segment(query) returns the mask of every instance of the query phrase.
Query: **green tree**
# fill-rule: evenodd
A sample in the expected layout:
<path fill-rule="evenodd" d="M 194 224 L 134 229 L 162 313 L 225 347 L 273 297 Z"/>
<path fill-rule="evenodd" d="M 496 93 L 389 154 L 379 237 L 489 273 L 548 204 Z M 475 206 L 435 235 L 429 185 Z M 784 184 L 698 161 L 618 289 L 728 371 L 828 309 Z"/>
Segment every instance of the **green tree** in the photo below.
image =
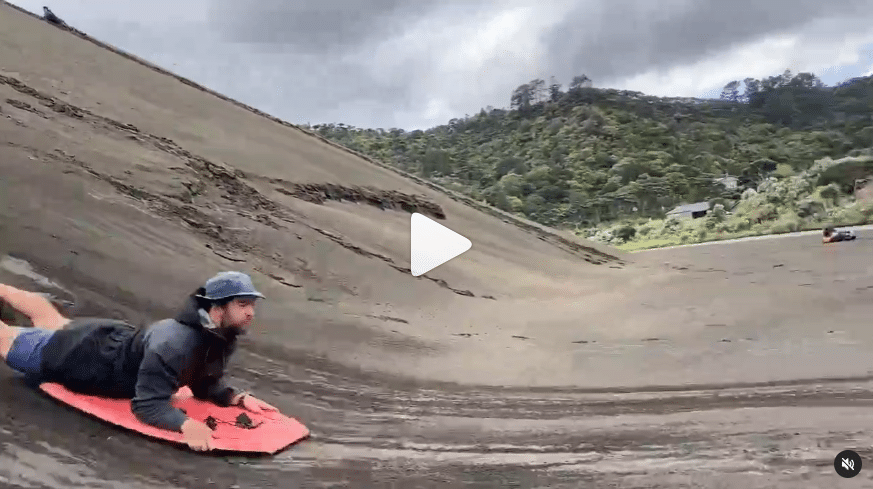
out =
<path fill-rule="evenodd" d="M 569 87 L 570 90 L 575 91 L 586 88 L 592 87 L 592 81 L 588 76 L 583 74 L 583 75 L 574 76 Z"/>
<path fill-rule="evenodd" d="M 510 109 L 484 108 L 472 116 L 455 117 L 443 125 L 425 130 L 363 129 L 343 124 L 321 124 L 310 127 L 318 134 L 405 171 L 414 172 L 511 212 L 522 213 L 544 224 L 573 227 L 648 217 L 658 218 L 675 204 L 719 200 L 726 206 L 739 202 L 753 206 L 717 226 L 739 230 L 745 225 L 761 227 L 773 216 L 796 211 L 798 220 L 819 214 L 810 203 L 822 197 L 811 188 L 835 184 L 844 195 L 853 191 L 855 180 L 873 175 L 873 165 L 862 161 L 873 145 L 873 77 L 853 79 L 830 88 L 812 74 L 785 72 L 761 79 L 748 78 L 726 84 L 722 100 L 683 101 L 606 88 L 594 88 L 588 76 L 575 76 L 564 94 L 553 76 L 547 85 L 540 79 L 531 80 L 513 90 Z M 738 178 L 738 189 L 728 189 L 715 181 L 726 174 Z M 773 186 L 766 182 L 775 175 L 782 184 Z M 759 195 L 753 190 L 765 183 L 770 186 Z M 805 190 L 799 181 L 814 186 Z"/>
<path fill-rule="evenodd" d="M 739 81 L 731 81 L 724 87 L 720 97 L 722 101 L 723 100 L 731 102 L 738 102 L 740 98 L 738 87 L 739 87 L 740 83 Z"/>
<path fill-rule="evenodd" d="M 534 88 L 527 84 L 522 84 L 513 91 L 511 99 L 511 105 L 512 109 L 522 112 L 528 111 L 535 98 Z"/>
<path fill-rule="evenodd" d="M 549 86 L 549 100 L 552 102 L 558 102 L 561 98 L 563 94 L 561 90 L 561 84 L 557 82 L 554 76 L 551 77 L 551 82 Z"/>
<path fill-rule="evenodd" d="M 422 159 L 421 170 L 423 175 L 427 177 L 438 175 L 446 175 L 452 172 L 452 161 L 447 151 L 436 149 L 429 149 L 427 151 Z"/>

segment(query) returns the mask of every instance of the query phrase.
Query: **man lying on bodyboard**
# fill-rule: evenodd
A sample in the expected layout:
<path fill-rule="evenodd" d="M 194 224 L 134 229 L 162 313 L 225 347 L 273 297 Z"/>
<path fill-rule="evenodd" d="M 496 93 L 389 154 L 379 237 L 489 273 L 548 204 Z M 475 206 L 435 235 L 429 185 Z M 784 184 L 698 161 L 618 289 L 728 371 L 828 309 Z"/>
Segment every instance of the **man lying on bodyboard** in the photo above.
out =
<path fill-rule="evenodd" d="M 189 296 L 185 305 L 175 318 L 158 321 L 145 328 L 137 328 L 123 321 L 95 318 L 67 319 L 42 295 L 0 284 L 0 299 L 28 317 L 33 324 L 32 328 L 16 327 L 0 322 L 0 355 L 11 368 L 39 382 L 55 382 L 75 392 L 112 398 L 129 398 L 133 412 L 141 422 L 161 429 L 181 432 L 185 443 L 195 451 L 211 450 L 212 429 L 205 423 L 188 417 L 171 403 L 172 396 L 181 386 L 189 386 L 194 396 L 221 406 L 237 405 L 252 412 L 277 411 L 274 407 L 226 384 L 223 378 L 228 360 L 236 347 L 237 336 L 244 333 L 254 317 L 254 307 L 258 298 L 265 298 L 255 288 L 249 276 L 239 272 L 220 272 Z"/>
<path fill-rule="evenodd" d="M 851 230 L 837 230 L 832 226 L 828 226 L 823 229 L 822 243 L 828 243 L 846 241 L 850 241 L 856 239 L 855 233 Z"/>

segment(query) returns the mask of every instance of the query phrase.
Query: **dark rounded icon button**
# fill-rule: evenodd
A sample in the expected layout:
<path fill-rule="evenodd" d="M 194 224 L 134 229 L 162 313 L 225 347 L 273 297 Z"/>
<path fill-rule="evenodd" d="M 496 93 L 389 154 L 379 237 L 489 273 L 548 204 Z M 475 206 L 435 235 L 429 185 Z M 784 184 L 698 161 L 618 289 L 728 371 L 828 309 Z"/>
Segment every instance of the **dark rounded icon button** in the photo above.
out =
<path fill-rule="evenodd" d="M 860 456 L 855 452 L 851 450 L 844 450 L 837 455 L 834 461 L 834 467 L 838 475 L 844 478 L 850 478 L 854 477 L 860 473 L 862 466 L 862 462 Z"/>

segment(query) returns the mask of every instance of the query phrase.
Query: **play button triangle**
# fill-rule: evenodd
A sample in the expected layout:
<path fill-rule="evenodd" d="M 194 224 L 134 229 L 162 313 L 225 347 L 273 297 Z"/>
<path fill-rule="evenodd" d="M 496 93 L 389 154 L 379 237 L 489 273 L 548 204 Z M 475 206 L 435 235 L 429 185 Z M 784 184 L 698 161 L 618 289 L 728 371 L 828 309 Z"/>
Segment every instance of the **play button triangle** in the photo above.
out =
<path fill-rule="evenodd" d="M 472 246 L 471 241 L 463 236 L 419 213 L 412 213 L 411 218 L 411 272 L 413 276 L 419 276 L 445 263 L 469 250 Z"/>

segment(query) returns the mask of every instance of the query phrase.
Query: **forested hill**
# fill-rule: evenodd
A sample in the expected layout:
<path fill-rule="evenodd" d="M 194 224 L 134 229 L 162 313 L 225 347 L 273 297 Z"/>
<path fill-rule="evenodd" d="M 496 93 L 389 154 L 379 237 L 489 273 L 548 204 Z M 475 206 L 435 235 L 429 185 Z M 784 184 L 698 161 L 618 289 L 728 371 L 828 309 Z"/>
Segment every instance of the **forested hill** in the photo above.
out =
<path fill-rule="evenodd" d="M 658 98 L 640 93 L 593 87 L 586 76 L 577 76 L 565 92 L 560 84 L 536 80 L 518 87 L 510 96 L 511 109 L 484 108 L 476 115 L 451 120 L 447 124 L 424 131 L 361 129 L 339 124 L 317 125 L 311 128 L 331 140 L 499 207 L 548 225 L 572 228 L 587 227 L 627 218 L 660 218 L 675 205 L 703 201 L 737 201 L 744 188 L 756 188 L 766 177 L 787 177 L 810 168 L 817 159 L 859 155 L 873 146 L 873 77 L 857 78 L 835 87 L 826 86 L 812 74 L 788 72 L 762 80 L 748 79 L 727 84 L 720 99 Z M 738 177 L 739 187 L 730 190 L 715 179 L 726 175 Z"/>

